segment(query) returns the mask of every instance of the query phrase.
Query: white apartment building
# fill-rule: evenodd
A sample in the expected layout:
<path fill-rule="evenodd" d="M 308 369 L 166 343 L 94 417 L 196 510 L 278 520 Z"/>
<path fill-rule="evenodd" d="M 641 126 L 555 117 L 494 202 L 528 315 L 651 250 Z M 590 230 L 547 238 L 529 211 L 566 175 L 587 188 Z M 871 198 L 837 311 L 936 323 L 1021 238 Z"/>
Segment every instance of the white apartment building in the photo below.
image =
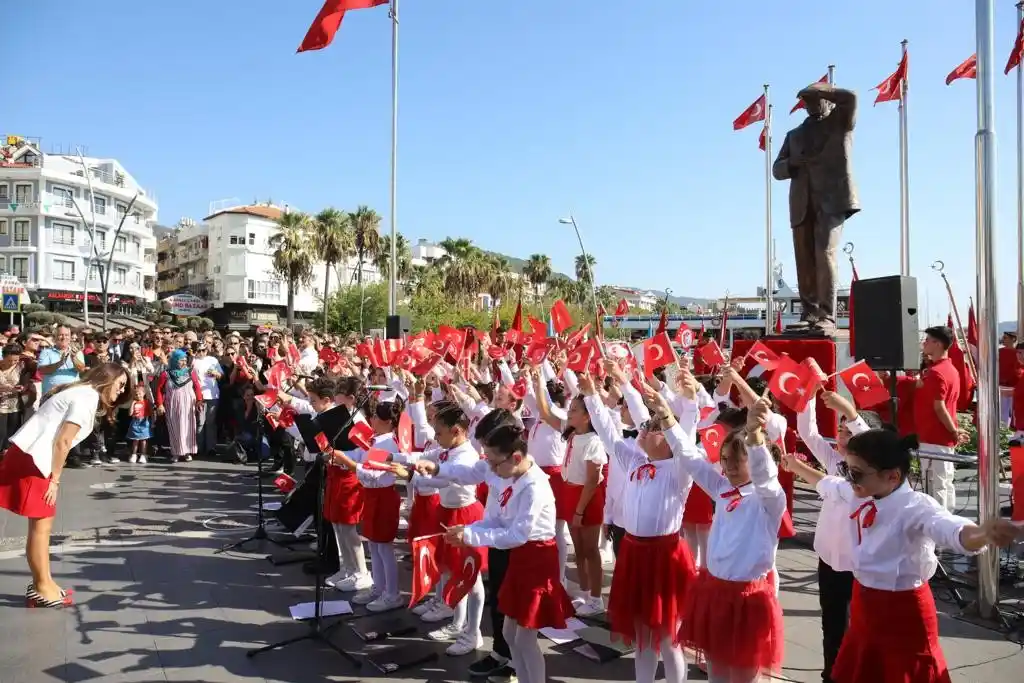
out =
<path fill-rule="evenodd" d="M 156 196 L 142 188 L 117 160 L 42 152 L 38 140 L 7 135 L 0 150 L 0 271 L 13 275 L 23 283 L 33 301 L 45 304 L 50 310 L 81 311 L 87 275 L 90 307 L 102 308 L 100 270 L 112 255 L 108 290 L 112 306 L 126 311 L 156 298 L 155 241 L 152 227 L 157 218 Z M 76 205 L 91 225 L 95 215 L 96 251 Z M 91 269 L 86 273 L 89 254 L 93 254 Z M 120 235 L 115 232 L 126 215 Z"/>
<path fill-rule="evenodd" d="M 658 306 L 660 299 L 652 291 L 639 290 L 630 288 L 612 287 L 617 297 L 626 300 L 631 310 L 636 311 L 652 311 Z"/>

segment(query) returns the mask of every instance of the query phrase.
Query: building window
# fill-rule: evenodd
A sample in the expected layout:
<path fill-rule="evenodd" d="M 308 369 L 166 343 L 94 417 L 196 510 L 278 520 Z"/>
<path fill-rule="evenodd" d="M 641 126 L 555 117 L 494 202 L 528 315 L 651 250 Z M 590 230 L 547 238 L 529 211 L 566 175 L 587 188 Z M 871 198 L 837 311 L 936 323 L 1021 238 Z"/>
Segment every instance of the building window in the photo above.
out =
<path fill-rule="evenodd" d="M 127 206 L 119 203 L 116 206 L 117 219 L 120 221 L 124 218 L 127 212 Z"/>
<path fill-rule="evenodd" d="M 0 235 L 8 235 L 8 224 L 6 219 L 0 219 Z"/>
<path fill-rule="evenodd" d="M 17 277 L 21 282 L 29 282 L 29 276 L 28 257 L 11 257 L 11 270 L 13 275 Z"/>
<path fill-rule="evenodd" d="M 12 239 L 13 246 L 28 246 L 30 242 L 29 233 L 29 221 L 25 220 L 16 220 L 14 222 L 13 241 Z"/>
<path fill-rule="evenodd" d="M 97 196 L 93 198 L 93 204 L 95 213 L 99 215 L 105 215 L 107 202 L 106 198 Z"/>
<path fill-rule="evenodd" d="M 127 250 L 127 238 L 124 236 L 118 236 L 115 238 L 114 251 L 120 253 L 125 253 Z"/>
<path fill-rule="evenodd" d="M 15 186 L 15 202 L 19 204 L 23 204 L 31 202 L 33 198 L 32 185 L 28 184 L 19 184 Z"/>
<path fill-rule="evenodd" d="M 121 285 L 125 285 L 127 281 L 127 269 L 123 267 L 115 267 L 115 273 L 114 284 Z"/>
<path fill-rule="evenodd" d="M 244 236 L 232 235 L 229 239 L 229 245 L 243 245 L 244 247 L 245 241 Z"/>
<path fill-rule="evenodd" d="M 141 246 L 141 241 L 137 238 L 133 238 L 132 242 L 133 246 L 133 255 L 137 258 L 139 257 Z"/>
<path fill-rule="evenodd" d="M 106 232 L 98 230 L 95 233 L 95 244 L 99 252 L 105 251 L 106 247 Z"/>
<path fill-rule="evenodd" d="M 6 256 L 4 256 L 0 255 L 0 273 L 6 273 L 7 267 L 6 260 Z"/>
<path fill-rule="evenodd" d="M 280 296 L 281 290 L 281 286 L 280 282 L 274 281 L 256 281 L 251 279 L 247 281 L 248 285 L 248 298 L 251 299 L 277 300 Z"/>
<path fill-rule="evenodd" d="M 9 185 L 6 183 L 0 183 L 0 202 L 5 203 L 9 203 L 10 199 L 9 190 Z"/>
<path fill-rule="evenodd" d="M 55 280 L 70 281 L 75 281 L 75 262 L 71 261 L 55 260 L 53 262 L 53 277 Z"/>
<path fill-rule="evenodd" d="M 255 245 L 255 233 L 249 233 L 248 240 L 248 244 L 251 246 Z"/>
<path fill-rule="evenodd" d="M 141 273 L 137 272 L 135 273 L 134 274 L 133 281 L 134 287 L 138 288 L 141 284 Z"/>
<path fill-rule="evenodd" d="M 94 264 L 90 266 L 89 275 L 89 281 L 100 281 L 100 270 L 98 265 Z"/>
<path fill-rule="evenodd" d="M 68 245 L 73 246 L 75 243 L 75 227 L 72 225 L 54 223 L 52 227 L 53 237 L 53 243 L 57 245 Z"/>
<path fill-rule="evenodd" d="M 142 215 L 140 212 L 136 211 L 132 214 L 133 219 L 136 224 L 140 224 L 142 221 Z"/>
<path fill-rule="evenodd" d="M 70 208 L 74 206 L 73 197 L 73 192 L 66 188 L 56 186 L 52 188 L 52 193 L 58 205 Z"/>

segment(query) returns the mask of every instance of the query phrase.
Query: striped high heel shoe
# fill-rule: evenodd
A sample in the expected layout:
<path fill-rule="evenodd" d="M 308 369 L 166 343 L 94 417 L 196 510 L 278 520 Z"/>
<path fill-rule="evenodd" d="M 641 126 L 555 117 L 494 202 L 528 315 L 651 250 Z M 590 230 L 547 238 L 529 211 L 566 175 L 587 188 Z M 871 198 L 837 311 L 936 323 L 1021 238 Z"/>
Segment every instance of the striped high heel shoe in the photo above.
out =
<path fill-rule="evenodd" d="M 38 593 L 33 583 L 29 584 L 26 589 L 26 607 L 31 608 L 60 608 L 72 605 L 71 591 L 61 590 L 61 595 L 60 599 L 54 600 L 48 600 Z"/>

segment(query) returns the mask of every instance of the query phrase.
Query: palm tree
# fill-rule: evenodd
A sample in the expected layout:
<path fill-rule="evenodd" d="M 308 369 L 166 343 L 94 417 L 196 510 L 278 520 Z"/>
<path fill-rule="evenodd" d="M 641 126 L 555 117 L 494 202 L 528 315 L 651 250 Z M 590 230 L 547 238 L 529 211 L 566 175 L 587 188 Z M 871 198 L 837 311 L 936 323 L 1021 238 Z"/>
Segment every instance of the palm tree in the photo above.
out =
<path fill-rule="evenodd" d="M 312 222 L 314 228 L 310 245 L 313 251 L 325 264 L 325 273 L 323 299 L 324 330 L 326 333 L 328 324 L 329 276 L 332 268 L 344 259 L 347 253 L 351 253 L 354 247 L 354 239 L 349 227 L 349 217 L 347 213 L 333 208 L 326 208 L 316 215 Z"/>
<path fill-rule="evenodd" d="M 541 254 L 533 254 L 529 258 L 523 270 L 523 274 L 529 282 L 533 285 L 537 299 L 540 300 L 540 288 L 549 281 L 553 272 L 550 259 L 547 255 Z"/>
<path fill-rule="evenodd" d="M 593 284 L 592 278 L 594 269 L 596 265 L 596 258 L 588 253 L 585 258 L 582 254 L 575 257 L 575 273 L 578 280 L 592 286 Z"/>
<path fill-rule="evenodd" d="M 355 275 L 358 283 L 360 295 L 360 332 L 362 332 L 363 324 L 363 308 L 365 301 L 363 294 L 363 264 L 368 259 L 373 262 L 379 252 L 381 240 L 379 230 L 381 218 L 375 211 L 364 205 L 360 205 L 355 212 L 349 214 L 349 221 L 353 235 L 354 254 L 357 259 L 357 267 Z"/>
<path fill-rule="evenodd" d="M 560 276 L 555 278 L 550 282 L 549 287 L 554 296 L 565 301 L 572 302 L 581 301 L 586 289 L 582 282 L 578 280 L 573 280 L 564 276 Z"/>
<path fill-rule="evenodd" d="M 272 262 L 274 272 L 285 281 L 287 288 L 287 326 L 291 329 L 294 325 L 294 304 L 295 292 L 299 285 L 308 285 L 312 279 L 314 258 L 309 248 L 310 238 L 309 232 L 312 224 L 309 215 L 299 212 L 285 212 L 277 221 L 279 232 L 271 236 L 269 244 L 273 251 Z"/>
<path fill-rule="evenodd" d="M 487 284 L 487 265 L 482 251 L 465 238 L 447 238 L 438 245 L 445 251 L 445 255 L 436 264 L 444 271 L 444 287 L 454 296 L 467 300 L 474 299 Z"/>
<path fill-rule="evenodd" d="M 403 283 L 410 278 L 412 271 L 412 258 L 409 243 L 402 234 L 397 233 L 396 244 L 396 282 Z M 383 235 L 380 240 L 380 246 L 379 251 L 373 261 L 379 273 L 385 278 L 390 278 L 391 252 L 391 244 L 390 235 Z"/>
<path fill-rule="evenodd" d="M 511 269 L 507 258 L 499 255 L 486 255 L 483 260 L 482 275 L 485 281 L 485 289 L 491 298 L 492 306 L 497 306 L 500 301 L 504 300 L 514 287 L 517 279 Z"/>
<path fill-rule="evenodd" d="M 405 280 L 404 287 L 407 296 L 414 297 L 420 297 L 433 292 L 439 292 L 443 287 L 442 272 L 437 268 L 427 265 L 415 265 L 411 267 L 409 277 Z"/>

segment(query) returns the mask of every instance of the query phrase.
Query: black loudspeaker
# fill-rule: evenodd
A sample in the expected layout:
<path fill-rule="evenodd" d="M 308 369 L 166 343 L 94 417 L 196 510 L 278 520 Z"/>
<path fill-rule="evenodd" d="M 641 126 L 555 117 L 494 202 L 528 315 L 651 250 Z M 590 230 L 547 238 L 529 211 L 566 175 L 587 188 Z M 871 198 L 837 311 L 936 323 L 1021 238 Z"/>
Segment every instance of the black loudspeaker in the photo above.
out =
<path fill-rule="evenodd" d="M 405 334 L 410 333 L 410 319 L 406 316 L 391 315 L 386 318 L 386 339 L 400 339 Z"/>
<path fill-rule="evenodd" d="M 891 276 L 882 278 L 861 279 L 853 282 L 851 292 L 854 303 L 855 331 L 855 355 L 876 370 L 916 370 L 920 368 L 921 348 L 918 315 L 917 281 L 914 277 Z"/>

